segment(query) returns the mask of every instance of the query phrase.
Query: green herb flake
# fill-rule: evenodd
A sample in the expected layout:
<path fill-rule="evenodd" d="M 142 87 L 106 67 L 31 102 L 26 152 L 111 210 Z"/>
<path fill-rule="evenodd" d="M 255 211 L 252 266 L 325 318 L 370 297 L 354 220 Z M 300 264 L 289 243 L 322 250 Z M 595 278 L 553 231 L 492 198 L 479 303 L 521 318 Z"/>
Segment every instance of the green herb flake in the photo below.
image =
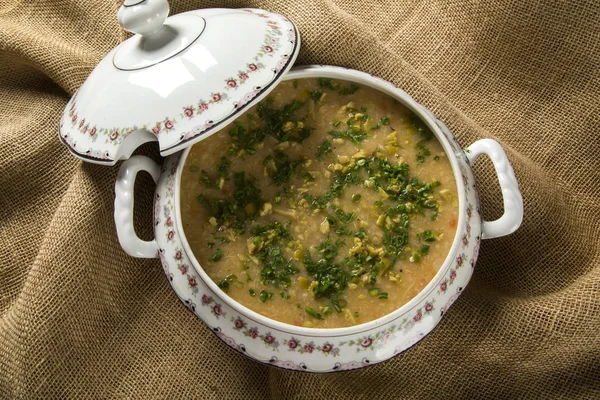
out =
<path fill-rule="evenodd" d="M 367 237 L 367 235 L 363 228 L 361 228 L 353 235 L 358 238 L 363 239 Z"/>
<path fill-rule="evenodd" d="M 360 194 L 356 193 L 354 194 L 353 194 L 351 198 L 353 202 L 355 202 L 356 203 L 360 201 L 362 196 Z"/>
<path fill-rule="evenodd" d="M 348 140 L 352 141 L 354 144 L 359 145 L 361 141 L 365 140 L 367 137 L 367 133 L 361 129 L 355 130 L 352 126 L 352 121 L 350 121 L 350 128 L 345 131 L 330 131 L 327 133 L 337 138 Z"/>
<path fill-rule="evenodd" d="M 296 113 L 303 108 L 304 103 L 298 100 L 294 100 L 280 108 L 273 107 L 274 100 L 268 97 L 266 100 L 259 103 L 256 109 L 259 119 L 263 124 L 259 127 L 255 128 L 250 132 L 250 136 L 262 140 L 267 136 L 271 136 L 279 142 L 291 141 L 301 143 L 308 137 L 313 129 L 303 123 L 301 118 Z"/>
<path fill-rule="evenodd" d="M 350 236 L 354 233 L 351 230 L 343 227 L 339 227 L 335 229 L 335 233 L 339 236 Z"/>
<path fill-rule="evenodd" d="M 388 299 L 388 293 L 384 292 L 380 292 L 382 293 L 379 293 L 378 298 L 381 299 Z"/>
<path fill-rule="evenodd" d="M 316 154 L 317 159 L 321 159 L 323 155 L 332 153 L 333 149 L 332 143 L 327 139 L 326 138 L 322 144 L 317 147 Z"/>
<path fill-rule="evenodd" d="M 224 254 L 222 250 L 221 249 L 217 249 L 214 255 L 209 258 L 208 260 L 211 261 L 216 262 L 220 260 L 223 256 Z"/>
<path fill-rule="evenodd" d="M 282 291 L 278 293 L 280 294 L 279 295 L 284 299 L 288 299 L 290 298 L 290 294 L 288 292 Z"/>
<path fill-rule="evenodd" d="M 256 187 L 256 179 L 252 176 L 246 177 L 245 172 L 236 172 L 233 174 L 234 186 L 233 197 L 219 198 L 212 200 L 201 195 L 197 197 L 198 202 L 208 205 L 211 208 L 212 214 L 216 219 L 219 226 L 225 226 L 231 229 L 238 234 L 243 234 L 245 231 L 246 222 L 255 218 L 264 202 L 261 197 L 261 193 L 260 189 Z"/>
<path fill-rule="evenodd" d="M 320 87 L 323 88 L 335 91 L 336 89 L 337 91 L 336 86 L 333 85 L 332 79 L 328 78 L 318 78 L 317 81 Z"/>
<path fill-rule="evenodd" d="M 339 94 L 343 96 L 346 95 L 350 95 L 356 93 L 357 90 L 358 92 L 359 87 L 360 86 L 354 83 L 351 83 L 349 86 L 340 88 L 338 91 Z"/>
<path fill-rule="evenodd" d="M 341 123 L 341 121 L 336 121 L 332 124 L 334 127 L 338 127 Z"/>
<path fill-rule="evenodd" d="M 292 236 L 285 226 L 278 222 L 274 222 L 263 226 L 257 226 L 251 230 L 251 234 L 255 235 L 251 242 L 256 246 L 254 255 L 258 258 L 261 263 L 261 279 L 263 284 L 270 285 L 280 288 L 288 288 L 291 284 L 291 276 L 299 272 L 298 267 L 288 258 L 284 256 L 285 248 L 278 243 L 287 243 L 293 240 Z"/>
<path fill-rule="evenodd" d="M 318 78 L 317 82 L 319 83 L 320 88 L 338 92 L 342 96 L 354 94 L 359 90 L 360 86 L 355 83 L 351 83 L 347 86 L 342 87 L 342 85 L 333 82 L 333 80 L 329 78 Z"/>
<path fill-rule="evenodd" d="M 239 149 L 249 154 L 254 154 L 256 151 L 256 145 L 265 139 L 265 132 L 261 129 L 247 129 L 245 125 L 238 121 L 236 121 L 233 127 L 229 130 L 229 134 L 232 140 L 232 147 L 229 152 L 234 155 Z"/>
<path fill-rule="evenodd" d="M 273 155 L 266 158 L 264 162 L 270 157 L 269 161 L 274 161 L 275 170 L 271 172 L 270 176 L 274 184 L 278 186 L 288 182 L 292 179 L 295 174 L 297 169 L 302 162 L 301 160 L 290 160 L 287 154 L 281 151 L 275 151 Z"/>
<path fill-rule="evenodd" d="M 313 182 L 315 181 L 315 177 L 307 171 L 303 171 L 301 174 L 301 175 L 305 182 Z"/>
<path fill-rule="evenodd" d="M 220 160 L 220 162 L 218 166 L 219 175 L 223 177 L 227 177 L 229 173 L 229 169 L 231 165 L 231 161 L 224 156 L 222 156 Z"/>
<path fill-rule="evenodd" d="M 425 230 L 425 231 L 417 233 L 416 235 L 419 240 L 428 242 L 432 242 L 437 240 L 431 230 Z"/>
<path fill-rule="evenodd" d="M 318 102 L 320 101 L 324 93 L 325 92 L 323 92 L 319 90 L 315 90 L 317 91 L 309 91 L 309 96 L 313 101 Z"/>
<path fill-rule="evenodd" d="M 249 291 L 249 293 L 251 297 L 255 297 L 256 293 L 254 289 L 250 288 Z"/>
<path fill-rule="evenodd" d="M 374 297 L 379 295 L 380 293 L 379 289 L 375 288 L 371 288 L 370 290 L 369 288 L 369 294 Z"/>
<path fill-rule="evenodd" d="M 218 282 L 218 286 L 224 291 L 227 292 L 231 285 L 231 284 L 235 284 L 239 288 L 243 287 L 243 283 L 238 280 L 237 276 L 233 274 L 229 274 L 223 279 Z"/>
<path fill-rule="evenodd" d="M 341 208 L 337 208 L 335 211 L 335 212 L 337 216 L 342 222 L 347 223 L 351 222 L 354 216 L 354 213 L 345 213 Z"/>
<path fill-rule="evenodd" d="M 323 318 L 320 314 L 313 309 L 309 307 L 305 307 L 305 312 L 314 318 L 320 320 L 324 319 Z"/>
<path fill-rule="evenodd" d="M 259 297 L 261 301 L 263 303 L 272 298 L 273 294 L 272 292 L 269 292 L 265 290 L 262 290 L 260 293 Z"/>
<path fill-rule="evenodd" d="M 335 263 L 335 259 L 342 244 L 343 247 L 343 241 L 336 241 L 334 244 L 329 237 L 325 242 L 321 243 L 317 248 L 322 258 L 317 261 L 313 260 L 309 251 L 305 251 L 303 262 L 305 268 L 311 279 L 317 283 L 313 290 L 313 293 L 317 299 L 322 297 L 329 298 L 333 305 L 337 304 L 338 297 L 346 288 L 350 277 L 346 267 L 341 263 Z"/>
<path fill-rule="evenodd" d="M 430 156 L 431 155 L 430 151 L 425 145 L 425 143 L 430 139 L 426 139 L 419 141 L 415 146 L 418 151 L 416 156 L 417 164 L 418 165 L 422 164 L 425 161 L 426 157 Z"/>
<path fill-rule="evenodd" d="M 421 258 L 419 252 L 414 252 L 412 255 L 412 262 L 417 263 L 419 263 Z"/>
<path fill-rule="evenodd" d="M 207 188 L 211 188 L 212 187 L 212 183 L 208 176 L 208 175 L 207 171 L 203 170 L 201 170 L 200 173 L 199 181 L 203 183 Z"/>

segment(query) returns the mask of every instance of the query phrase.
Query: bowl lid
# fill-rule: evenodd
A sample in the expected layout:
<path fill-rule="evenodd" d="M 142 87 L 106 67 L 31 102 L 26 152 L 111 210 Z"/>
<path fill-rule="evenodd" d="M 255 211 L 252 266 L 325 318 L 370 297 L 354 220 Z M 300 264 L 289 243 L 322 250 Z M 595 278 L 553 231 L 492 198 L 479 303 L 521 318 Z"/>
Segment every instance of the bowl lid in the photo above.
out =
<path fill-rule="evenodd" d="M 259 9 L 205 9 L 178 14 L 167 18 L 169 10 L 167 0 L 125 0 L 118 13 L 119 22 L 123 28 L 137 34 L 116 47 L 101 61 L 67 104 L 60 122 L 59 136 L 75 156 L 89 162 L 112 165 L 121 159 L 126 159 L 142 143 L 158 140 L 162 156 L 177 152 L 209 136 L 222 128 L 269 93 L 292 66 L 298 53 L 300 41 L 299 34 L 293 23 L 284 16 Z"/>

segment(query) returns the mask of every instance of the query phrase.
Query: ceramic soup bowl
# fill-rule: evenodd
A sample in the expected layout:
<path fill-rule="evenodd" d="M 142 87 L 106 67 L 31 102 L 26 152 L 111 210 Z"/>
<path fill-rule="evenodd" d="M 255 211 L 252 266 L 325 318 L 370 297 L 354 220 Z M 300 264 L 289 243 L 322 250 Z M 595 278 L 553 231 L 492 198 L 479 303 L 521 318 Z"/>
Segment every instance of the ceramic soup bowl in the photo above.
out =
<path fill-rule="evenodd" d="M 458 226 L 452 247 L 438 273 L 420 293 L 406 304 L 388 315 L 370 322 L 346 328 L 326 329 L 305 328 L 282 323 L 265 317 L 237 303 L 217 286 L 207 275 L 191 250 L 183 231 L 180 210 L 180 182 L 184 164 L 189 152 L 189 148 L 168 157 L 161 167 L 145 156 L 135 156 L 123 163 L 116 183 L 115 218 L 119 240 L 125 252 L 136 257 L 159 257 L 166 275 L 175 292 L 188 309 L 202 319 L 218 337 L 235 350 L 265 364 L 293 370 L 320 372 L 351 370 L 384 361 L 405 350 L 425 337 L 439 322 L 464 289 L 472 276 L 481 240 L 510 234 L 520 226 L 523 214 L 522 200 L 514 173 L 504 152 L 497 142 L 487 139 L 475 142 L 464 151 L 448 128 L 429 111 L 417 103 L 407 94 L 390 83 L 362 72 L 331 66 L 306 66 L 293 69 L 284 76 L 283 80 L 320 77 L 355 82 L 375 89 L 397 100 L 415 114 L 430 128 L 442 145 L 449 158 L 455 177 L 459 202 Z M 502 191 L 505 214 L 497 221 L 482 221 L 476 184 L 470 165 L 481 155 L 488 155 L 494 165 Z M 138 171 L 147 171 L 157 183 L 154 200 L 154 240 L 148 242 L 140 240 L 135 234 L 133 226 L 133 191 L 135 178 Z"/>

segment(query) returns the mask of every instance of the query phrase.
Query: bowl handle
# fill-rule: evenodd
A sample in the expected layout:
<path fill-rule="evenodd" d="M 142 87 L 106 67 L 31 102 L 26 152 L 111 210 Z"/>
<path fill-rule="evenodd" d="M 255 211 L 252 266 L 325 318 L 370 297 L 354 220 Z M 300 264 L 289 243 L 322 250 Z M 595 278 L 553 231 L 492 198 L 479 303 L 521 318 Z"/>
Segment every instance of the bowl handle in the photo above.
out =
<path fill-rule="evenodd" d="M 503 196 L 504 210 L 504 214 L 498 219 L 494 221 L 483 221 L 482 232 L 482 239 L 486 239 L 504 236 L 514 232 L 521 225 L 523 218 L 523 201 L 513 169 L 504 151 L 498 142 L 491 139 L 483 139 L 474 143 L 465 150 L 470 163 L 473 164 L 478 157 L 484 154 L 490 157 L 496 171 Z"/>
<path fill-rule="evenodd" d="M 160 176 L 160 167 L 151 159 L 145 156 L 135 155 L 123 163 L 119 171 L 115 186 L 115 205 L 114 218 L 119 241 L 124 251 L 131 256 L 141 258 L 158 258 L 158 245 L 155 240 L 149 241 L 144 241 L 139 238 L 135 232 L 133 223 L 134 185 L 137 174 L 141 171 L 147 171 L 151 176 L 156 184 Z"/>

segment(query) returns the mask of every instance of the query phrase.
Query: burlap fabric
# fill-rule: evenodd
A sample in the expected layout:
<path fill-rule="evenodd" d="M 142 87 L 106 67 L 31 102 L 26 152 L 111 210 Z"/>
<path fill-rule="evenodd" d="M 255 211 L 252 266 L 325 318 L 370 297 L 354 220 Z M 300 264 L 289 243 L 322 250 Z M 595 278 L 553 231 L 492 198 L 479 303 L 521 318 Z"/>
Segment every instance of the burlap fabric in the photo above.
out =
<path fill-rule="evenodd" d="M 0 1 L 0 396 L 4 398 L 370 398 L 600 398 L 600 200 L 600 73 L 600 4 L 596 1 L 414 1 L 365 2 L 357 0 L 171 1 L 172 13 L 207 7 L 258 7 L 280 12 L 295 20 L 304 38 L 298 64 L 321 63 L 360 69 L 394 82 L 445 120 L 465 146 L 486 136 L 501 141 L 516 171 L 525 201 L 525 221 L 518 232 L 508 237 L 483 242 L 473 280 L 437 329 L 417 345 L 389 362 L 358 371 L 318 376 L 272 369 L 238 355 L 218 340 L 174 296 L 157 260 L 138 260 L 125 255 L 117 242 L 113 217 L 113 187 L 118 167 L 94 166 L 75 160 L 57 138 L 58 119 L 67 101 L 103 56 L 126 37 L 115 20 L 119 1 L 85 0 Z M 485 217 L 496 218 L 503 210 L 490 161 L 481 160 L 476 167 Z M 150 238 L 152 183 L 147 176 L 137 180 L 136 222 L 142 237 Z M 139 151 L 159 159 L 156 149 L 150 144 Z"/>

